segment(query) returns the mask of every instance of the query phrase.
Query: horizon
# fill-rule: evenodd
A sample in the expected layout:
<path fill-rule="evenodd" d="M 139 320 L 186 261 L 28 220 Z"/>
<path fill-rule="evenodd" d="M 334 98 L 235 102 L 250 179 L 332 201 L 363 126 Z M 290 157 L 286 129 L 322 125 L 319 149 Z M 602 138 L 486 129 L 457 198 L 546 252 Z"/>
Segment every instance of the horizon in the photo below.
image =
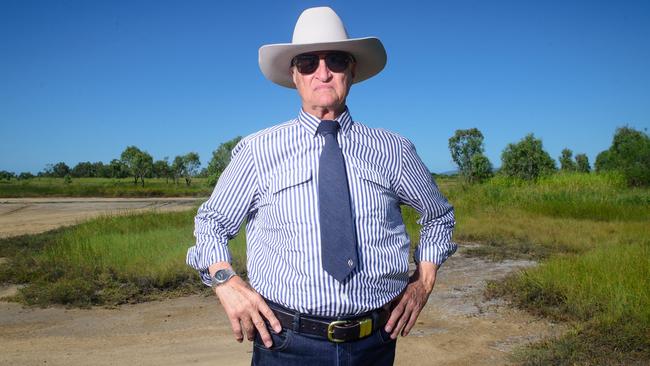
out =
<path fill-rule="evenodd" d="M 223 5 L 201 0 L 191 5 L 172 1 L 89 3 L 77 0 L 66 2 L 30 1 L 0 3 L 0 43 L 2 47 L 0 94 L 0 170 L 37 173 L 48 165 L 63 161 L 72 169 L 78 162 L 111 162 L 130 144 L 150 153 L 156 160 L 197 151 L 204 169 L 218 145 L 239 135 L 244 136 L 296 117 L 301 104 L 294 90 L 277 86 L 264 78 L 257 64 L 257 50 L 263 44 L 290 42 L 295 22 L 303 9 L 324 3 L 295 1 L 272 4 L 256 2 Z M 642 1 L 578 1 L 567 4 L 556 0 L 535 5 L 516 1 L 432 3 L 402 2 L 397 6 L 393 3 L 326 1 L 342 18 L 351 38 L 378 36 L 389 54 L 386 68 L 377 76 L 353 86 L 347 102 L 354 119 L 371 127 L 390 129 L 413 141 L 421 158 L 432 173 L 457 170 L 448 151 L 448 140 L 457 129 L 477 128 L 483 132 L 486 154 L 495 167 L 500 166 L 502 150 L 533 132 L 556 163 L 563 148 L 587 155 L 593 168 L 597 154 L 609 148 L 616 128 L 627 126 L 647 133 L 650 116 L 650 4 Z"/>

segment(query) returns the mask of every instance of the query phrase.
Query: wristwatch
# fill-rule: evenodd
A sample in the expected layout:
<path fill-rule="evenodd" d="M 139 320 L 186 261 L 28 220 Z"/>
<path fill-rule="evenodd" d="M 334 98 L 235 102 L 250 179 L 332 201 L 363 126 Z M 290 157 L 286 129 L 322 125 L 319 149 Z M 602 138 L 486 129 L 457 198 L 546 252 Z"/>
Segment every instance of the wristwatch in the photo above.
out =
<path fill-rule="evenodd" d="M 228 281 L 232 277 L 238 275 L 231 269 L 222 269 L 217 271 L 216 271 L 215 275 L 211 277 L 211 285 L 214 287 L 221 285 Z"/>

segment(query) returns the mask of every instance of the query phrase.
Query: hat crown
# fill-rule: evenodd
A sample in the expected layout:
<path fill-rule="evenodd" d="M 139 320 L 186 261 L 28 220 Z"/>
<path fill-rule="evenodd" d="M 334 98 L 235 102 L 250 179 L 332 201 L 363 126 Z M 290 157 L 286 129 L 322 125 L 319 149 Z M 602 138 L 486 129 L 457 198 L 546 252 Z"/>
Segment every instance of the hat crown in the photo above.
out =
<path fill-rule="evenodd" d="M 346 40 L 349 38 L 343 23 L 339 16 L 329 7 L 317 7 L 307 9 L 303 11 L 296 23 L 294 30 L 292 41 L 293 44 L 302 44 L 328 42 L 332 42 Z"/>

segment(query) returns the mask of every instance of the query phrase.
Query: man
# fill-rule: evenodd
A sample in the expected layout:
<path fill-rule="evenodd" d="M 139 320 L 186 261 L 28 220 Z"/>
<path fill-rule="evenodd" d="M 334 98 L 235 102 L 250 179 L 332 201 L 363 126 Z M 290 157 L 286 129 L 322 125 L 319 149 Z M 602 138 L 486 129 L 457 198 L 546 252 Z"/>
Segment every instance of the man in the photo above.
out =
<path fill-rule="evenodd" d="M 259 52 L 259 66 L 267 78 L 280 85 L 297 89 L 303 105 L 297 118 L 246 137 L 234 148 L 231 162 L 220 178 L 210 199 L 201 206 L 196 217 L 196 245 L 188 250 L 187 263 L 199 270 L 204 282 L 212 285 L 228 316 L 236 339 L 254 340 L 253 364 L 302 365 L 392 365 L 397 335 L 409 333 L 434 286 L 437 269 L 457 247 L 450 241 L 454 224 L 453 209 L 441 195 L 410 141 L 391 132 L 370 128 L 353 120 L 345 102 L 352 84 L 372 77 L 383 69 L 386 59 L 384 47 L 376 37 L 349 39 L 341 20 L 331 8 L 321 7 L 304 10 L 296 23 L 292 43 L 262 46 Z M 421 216 L 421 240 L 415 254 L 416 272 L 408 278 L 409 239 L 402 221 L 400 207 L 403 203 L 414 207 Z M 248 285 L 232 271 L 227 241 L 235 235 L 246 218 Z"/>

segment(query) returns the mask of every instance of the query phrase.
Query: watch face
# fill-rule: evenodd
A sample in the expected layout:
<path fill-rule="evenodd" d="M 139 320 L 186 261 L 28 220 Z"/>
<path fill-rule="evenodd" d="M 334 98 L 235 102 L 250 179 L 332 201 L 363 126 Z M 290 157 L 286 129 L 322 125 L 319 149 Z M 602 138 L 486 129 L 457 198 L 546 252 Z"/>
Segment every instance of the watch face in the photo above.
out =
<path fill-rule="evenodd" d="M 221 269 L 223 270 L 218 270 L 215 274 L 213 282 L 215 282 L 217 285 L 225 282 L 232 277 L 236 275 L 236 274 L 233 270 L 227 269 Z"/>
<path fill-rule="evenodd" d="M 226 280 L 229 274 L 228 275 L 227 271 L 217 271 L 216 275 L 215 273 L 215 279 L 216 277 L 217 281 L 222 282 Z"/>

